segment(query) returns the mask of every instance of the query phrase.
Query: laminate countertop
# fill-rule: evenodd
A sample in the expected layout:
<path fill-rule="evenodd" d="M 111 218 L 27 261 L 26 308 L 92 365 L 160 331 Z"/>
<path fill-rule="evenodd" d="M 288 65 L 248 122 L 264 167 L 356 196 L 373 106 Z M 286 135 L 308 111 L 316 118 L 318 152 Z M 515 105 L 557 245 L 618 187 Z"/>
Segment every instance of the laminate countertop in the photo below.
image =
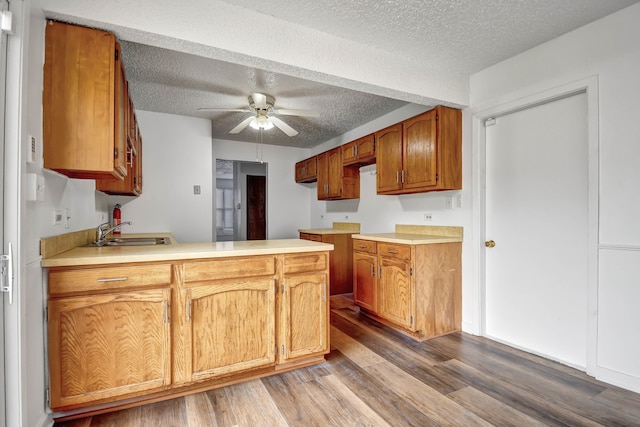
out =
<path fill-rule="evenodd" d="M 333 245 L 329 244 L 298 239 L 255 240 L 247 241 L 184 243 L 177 243 L 172 237 L 170 233 L 137 233 L 135 234 L 122 234 L 121 237 L 149 237 L 153 236 L 170 237 L 173 243 L 165 245 L 135 246 L 114 246 L 92 247 L 79 246 L 50 257 L 43 258 L 41 262 L 42 267 L 59 267 L 97 265 L 142 262 L 170 261 L 177 260 L 214 258 L 240 256 L 248 256 L 325 251 L 333 250 Z"/>
<path fill-rule="evenodd" d="M 353 239 L 367 240 L 381 242 L 414 245 L 431 244 L 448 243 L 453 243 L 462 242 L 462 237 L 443 236 L 419 234 L 397 233 L 378 233 L 376 234 L 356 234 L 352 235 Z"/>

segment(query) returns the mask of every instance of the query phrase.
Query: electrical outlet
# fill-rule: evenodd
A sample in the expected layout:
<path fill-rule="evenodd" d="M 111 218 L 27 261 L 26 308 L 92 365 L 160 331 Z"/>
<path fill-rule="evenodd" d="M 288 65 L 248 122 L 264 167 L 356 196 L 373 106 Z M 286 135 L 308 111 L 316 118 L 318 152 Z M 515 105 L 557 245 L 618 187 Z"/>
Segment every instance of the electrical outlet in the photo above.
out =
<path fill-rule="evenodd" d="M 453 207 L 454 201 L 453 203 L 454 197 L 452 196 L 446 198 L 446 208 L 448 209 L 452 209 Z"/>
<path fill-rule="evenodd" d="M 61 210 L 54 210 L 53 213 L 53 218 L 52 216 L 53 222 L 52 220 L 53 225 L 61 225 L 63 221 L 63 214 Z"/>
<path fill-rule="evenodd" d="M 429 222 L 433 220 L 432 214 L 430 213 L 425 213 L 424 216 L 424 221 L 428 221 Z"/>
<path fill-rule="evenodd" d="M 345 217 L 345 220 L 347 220 L 349 219 L 349 215 L 345 215 L 344 219 Z"/>
<path fill-rule="evenodd" d="M 320 219 L 324 219 L 324 214 L 320 214 Z"/>
<path fill-rule="evenodd" d="M 193 193 L 196 195 L 200 195 L 201 193 L 201 186 L 199 185 L 194 185 L 193 188 Z"/>
<path fill-rule="evenodd" d="M 71 228 L 70 227 L 70 219 L 71 221 L 70 209 L 68 208 L 66 208 L 64 214 L 64 225 L 65 229 Z"/>

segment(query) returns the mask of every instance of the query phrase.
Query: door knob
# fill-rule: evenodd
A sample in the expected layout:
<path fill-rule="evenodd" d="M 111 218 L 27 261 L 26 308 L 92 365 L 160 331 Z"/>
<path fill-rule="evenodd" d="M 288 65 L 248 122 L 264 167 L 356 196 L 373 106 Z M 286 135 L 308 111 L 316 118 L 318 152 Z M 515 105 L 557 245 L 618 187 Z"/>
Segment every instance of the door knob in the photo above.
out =
<path fill-rule="evenodd" d="M 491 240 L 487 241 L 485 241 L 485 246 L 491 248 L 496 246 L 495 241 Z"/>

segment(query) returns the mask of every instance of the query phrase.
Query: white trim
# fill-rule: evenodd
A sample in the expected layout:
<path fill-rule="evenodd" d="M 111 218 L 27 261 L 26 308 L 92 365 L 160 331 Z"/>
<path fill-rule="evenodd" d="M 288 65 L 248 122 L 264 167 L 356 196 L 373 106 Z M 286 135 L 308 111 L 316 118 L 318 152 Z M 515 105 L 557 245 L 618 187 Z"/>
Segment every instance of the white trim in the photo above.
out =
<path fill-rule="evenodd" d="M 486 238 L 486 144 L 484 123 L 487 119 L 497 117 L 581 93 L 587 94 L 588 147 L 588 209 L 587 314 L 587 373 L 597 376 L 599 372 L 596 358 L 597 352 L 598 262 L 599 187 L 599 123 L 598 76 L 594 75 L 589 77 L 540 91 L 532 89 L 520 91 L 516 94 L 485 103 L 476 108 L 471 108 L 472 118 L 472 134 L 475 150 L 472 154 L 473 188 L 473 210 L 472 217 L 474 232 L 472 237 L 477 253 L 473 260 L 473 269 L 476 286 L 474 291 L 477 295 L 476 317 L 481 335 L 486 336 L 486 266 L 484 242 Z"/>

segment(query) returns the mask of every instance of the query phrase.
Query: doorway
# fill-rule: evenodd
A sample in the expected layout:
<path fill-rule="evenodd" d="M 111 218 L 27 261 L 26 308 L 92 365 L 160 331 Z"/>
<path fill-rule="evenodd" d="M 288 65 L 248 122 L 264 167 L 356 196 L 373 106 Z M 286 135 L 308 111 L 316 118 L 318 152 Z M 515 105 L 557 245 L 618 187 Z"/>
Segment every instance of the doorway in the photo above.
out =
<path fill-rule="evenodd" d="M 266 240 L 266 176 L 261 176 L 247 175 L 247 240 Z"/>
<path fill-rule="evenodd" d="M 216 159 L 216 187 L 214 228 L 216 232 L 216 241 L 239 241 L 246 240 L 267 239 L 268 229 L 267 188 L 267 164 L 263 163 L 221 159 Z"/>
<path fill-rule="evenodd" d="M 486 336 L 585 369 L 587 362 L 588 185 L 587 94 L 580 93 L 506 114 L 490 121 L 486 128 L 486 237 L 496 245 L 486 250 Z"/>

